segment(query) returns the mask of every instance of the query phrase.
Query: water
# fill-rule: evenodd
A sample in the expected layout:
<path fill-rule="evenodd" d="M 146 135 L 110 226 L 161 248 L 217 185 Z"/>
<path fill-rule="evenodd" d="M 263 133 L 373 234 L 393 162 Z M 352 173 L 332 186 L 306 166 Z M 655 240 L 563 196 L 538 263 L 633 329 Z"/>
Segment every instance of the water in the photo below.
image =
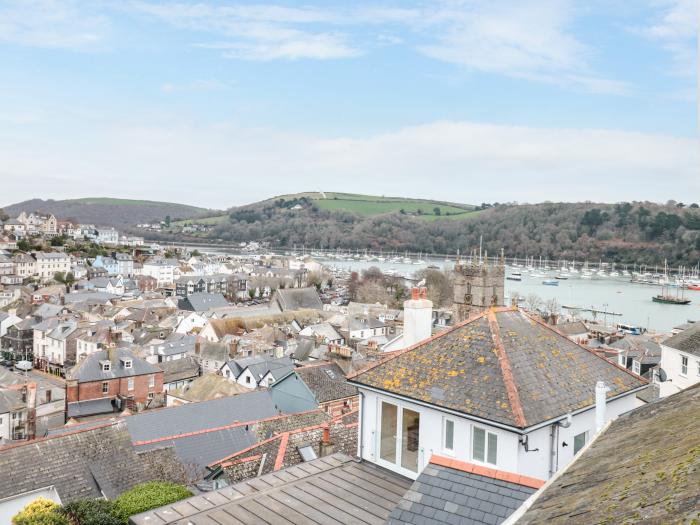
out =
<path fill-rule="evenodd" d="M 573 274 L 566 280 L 560 280 L 558 286 L 542 285 L 544 278 L 552 279 L 557 272 L 551 271 L 544 277 L 533 277 L 523 272 L 522 282 L 505 280 L 505 293 L 507 298 L 517 292 L 522 298 L 534 293 L 545 302 L 555 298 L 560 305 L 574 306 L 624 314 L 620 316 L 597 314 L 597 320 L 610 324 L 623 323 L 643 327 L 655 332 L 669 333 L 672 328 L 688 321 L 700 319 L 700 291 L 685 290 L 685 296 L 692 301 L 690 305 L 677 305 L 656 303 L 652 301 L 652 297 L 660 292 L 661 287 L 629 282 L 629 277 L 581 279 L 580 274 Z M 322 264 L 359 272 L 373 266 L 377 267 L 385 273 L 391 272 L 408 277 L 431 265 L 443 268 L 452 268 L 453 261 L 426 258 L 422 264 L 408 264 L 384 261 L 348 260 L 317 258 Z M 198 248 L 206 253 L 235 254 L 235 249 Z M 583 312 L 578 315 L 585 319 L 592 319 L 594 315 L 589 312 Z M 670 293 L 675 294 L 675 290 L 670 288 Z M 562 309 L 563 314 L 571 310 Z M 507 270 L 507 276 L 514 270 Z"/>
<path fill-rule="evenodd" d="M 629 277 L 580 279 L 580 274 L 574 274 L 566 280 L 560 280 L 558 286 L 549 286 L 541 284 L 543 280 L 553 278 L 556 272 L 551 271 L 544 277 L 534 277 L 523 273 L 521 282 L 505 280 L 506 298 L 517 292 L 523 298 L 535 293 L 545 302 L 555 298 L 560 305 L 574 306 L 624 314 L 617 316 L 597 314 L 597 320 L 610 324 L 623 323 L 643 327 L 656 332 L 669 333 L 673 327 L 691 320 L 700 319 L 700 291 L 685 290 L 686 297 L 692 300 L 691 305 L 676 305 L 656 303 L 652 301 L 652 297 L 660 292 L 660 287 L 629 282 Z M 371 266 L 379 267 L 384 273 L 394 270 L 400 275 L 409 276 L 431 264 L 443 268 L 452 268 L 452 262 L 431 260 L 422 265 L 355 260 L 320 260 L 325 264 L 359 272 Z M 594 316 L 589 312 L 581 312 L 580 317 L 591 320 Z M 675 290 L 671 289 L 670 293 L 675 294 Z M 505 271 L 508 276 L 512 271 Z M 562 309 L 563 314 L 569 310 Z"/>

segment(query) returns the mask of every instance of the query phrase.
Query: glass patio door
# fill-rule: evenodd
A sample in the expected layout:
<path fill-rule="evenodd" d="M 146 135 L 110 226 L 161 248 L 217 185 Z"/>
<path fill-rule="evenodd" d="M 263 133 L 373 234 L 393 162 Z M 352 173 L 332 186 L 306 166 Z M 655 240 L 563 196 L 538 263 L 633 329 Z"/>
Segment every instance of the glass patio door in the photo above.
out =
<path fill-rule="evenodd" d="M 380 463 L 384 463 L 387 468 L 399 471 L 404 470 L 414 473 L 418 473 L 420 449 L 419 439 L 420 427 L 420 414 L 415 411 L 389 403 L 381 401 L 379 443 L 379 455 Z"/>

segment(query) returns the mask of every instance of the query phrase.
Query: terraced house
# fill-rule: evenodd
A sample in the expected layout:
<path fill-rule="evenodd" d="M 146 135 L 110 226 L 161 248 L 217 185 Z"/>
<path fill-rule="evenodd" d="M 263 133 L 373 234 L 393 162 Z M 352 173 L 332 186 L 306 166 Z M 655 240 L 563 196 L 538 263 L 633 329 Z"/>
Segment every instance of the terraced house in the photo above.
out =
<path fill-rule="evenodd" d="M 462 462 L 546 481 L 566 465 L 604 423 L 642 404 L 635 395 L 648 385 L 641 377 L 606 360 L 539 321 L 516 309 L 500 307 L 482 312 L 444 332 L 389 355 L 348 378 L 360 391 L 361 421 L 358 456 L 414 480 L 435 455 Z"/>

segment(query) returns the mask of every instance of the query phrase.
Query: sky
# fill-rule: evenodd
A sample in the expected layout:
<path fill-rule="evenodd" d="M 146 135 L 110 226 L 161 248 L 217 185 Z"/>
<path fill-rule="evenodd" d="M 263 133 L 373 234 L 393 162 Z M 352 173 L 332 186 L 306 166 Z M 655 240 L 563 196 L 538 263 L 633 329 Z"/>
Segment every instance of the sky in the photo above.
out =
<path fill-rule="evenodd" d="M 499 202 L 672 200 L 700 201 L 698 126 L 698 0 L 469 0 L 381 1 L 157 2 L 152 0 L 0 1 L 0 206 L 32 198 L 69 198 L 99 196 L 171 201 L 221 209 L 296 191 L 332 191 L 429 198 L 466 203 Z"/>

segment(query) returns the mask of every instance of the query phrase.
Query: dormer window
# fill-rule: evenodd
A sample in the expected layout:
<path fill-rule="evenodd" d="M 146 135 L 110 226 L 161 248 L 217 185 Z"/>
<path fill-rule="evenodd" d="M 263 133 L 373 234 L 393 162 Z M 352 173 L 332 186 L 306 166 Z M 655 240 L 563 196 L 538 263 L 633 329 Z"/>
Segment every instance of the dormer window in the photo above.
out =
<path fill-rule="evenodd" d="M 130 359 L 128 359 L 124 361 L 124 368 L 127 369 L 131 369 L 132 367 L 132 360 Z"/>
<path fill-rule="evenodd" d="M 111 362 L 106 360 L 104 361 L 100 361 L 102 371 L 105 372 L 109 372 L 111 369 Z"/>

